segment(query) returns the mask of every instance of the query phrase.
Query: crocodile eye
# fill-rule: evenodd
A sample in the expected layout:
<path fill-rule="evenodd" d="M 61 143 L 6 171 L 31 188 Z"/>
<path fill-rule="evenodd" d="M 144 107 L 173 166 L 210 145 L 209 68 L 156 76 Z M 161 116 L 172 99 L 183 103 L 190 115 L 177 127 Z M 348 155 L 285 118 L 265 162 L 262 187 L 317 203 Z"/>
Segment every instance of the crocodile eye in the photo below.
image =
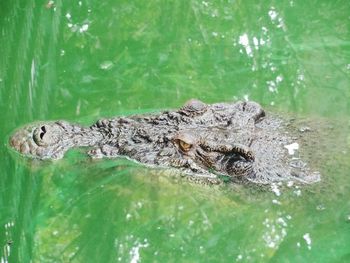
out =
<path fill-rule="evenodd" d="M 182 151 L 183 150 L 184 152 L 188 152 L 192 147 L 192 145 L 185 142 L 181 140 L 179 140 L 179 145 Z"/>

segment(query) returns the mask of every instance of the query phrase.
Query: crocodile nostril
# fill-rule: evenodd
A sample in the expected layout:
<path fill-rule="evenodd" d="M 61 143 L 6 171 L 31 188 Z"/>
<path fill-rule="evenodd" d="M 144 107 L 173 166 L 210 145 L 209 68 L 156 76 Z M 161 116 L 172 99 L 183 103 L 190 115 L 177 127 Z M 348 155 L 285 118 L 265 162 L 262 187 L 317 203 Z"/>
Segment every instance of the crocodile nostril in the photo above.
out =
<path fill-rule="evenodd" d="M 243 102 L 242 105 L 242 111 L 245 112 L 246 110 L 246 108 L 247 102 Z"/>
<path fill-rule="evenodd" d="M 45 136 L 46 131 L 46 127 L 45 126 L 41 126 L 41 133 L 39 135 L 41 140 L 42 139 L 43 139 L 44 134 Z"/>

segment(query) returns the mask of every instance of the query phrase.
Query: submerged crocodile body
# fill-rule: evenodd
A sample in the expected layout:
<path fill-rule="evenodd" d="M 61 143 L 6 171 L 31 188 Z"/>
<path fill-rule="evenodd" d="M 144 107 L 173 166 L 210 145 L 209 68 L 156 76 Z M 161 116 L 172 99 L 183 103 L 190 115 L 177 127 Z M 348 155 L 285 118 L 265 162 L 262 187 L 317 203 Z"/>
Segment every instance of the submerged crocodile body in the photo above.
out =
<path fill-rule="evenodd" d="M 125 156 L 146 165 L 166 167 L 175 167 L 182 170 L 187 174 L 202 178 L 217 179 L 219 175 L 225 175 L 233 181 L 242 181 L 246 180 L 259 183 L 269 183 L 279 181 L 295 179 L 306 183 L 318 181 L 320 177 L 317 172 L 312 172 L 307 165 L 293 154 L 293 149 L 288 151 L 288 145 L 293 145 L 294 139 L 285 128 L 281 119 L 267 115 L 260 105 L 254 102 L 218 103 L 209 105 L 197 100 L 189 100 L 180 110 L 162 112 L 158 114 L 138 115 L 99 120 L 89 128 L 63 121 L 35 123 L 24 127 L 15 132 L 10 139 L 10 145 L 21 154 L 41 159 L 59 159 L 63 157 L 65 152 L 71 148 L 78 147 L 89 147 L 88 154 L 94 158 Z"/>

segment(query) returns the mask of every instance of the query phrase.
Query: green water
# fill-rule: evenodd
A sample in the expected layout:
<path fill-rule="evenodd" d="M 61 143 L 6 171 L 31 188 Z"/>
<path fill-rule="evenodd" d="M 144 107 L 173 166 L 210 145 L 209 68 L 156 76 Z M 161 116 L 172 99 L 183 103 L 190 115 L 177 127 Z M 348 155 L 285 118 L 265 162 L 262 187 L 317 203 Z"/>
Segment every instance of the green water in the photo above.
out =
<path fill-rule="evenodd" d="M 350 200 L 349 159 L 350 132 L 348 128 L 350 113 L 350 2 L 346 0 L 241 1 L 237 0 L 215 1 L 185 0 L 169 1 L 99 1 L 95 0 L 77 1 L 55 0 L 53 6 L 42 0 L 2 0 L 0 4 L 0 168 L 0 262 L 256 262 L 350 262 Z M 231 101 L 244 98 L 254 100 L 271 109 L 309 118 L 336 121 L 335 130 L 341 130 L 342 145 L 321 142 L 329 148 L 315 147 L 317 152 L 333 149 L 335 153 L 322 160 L 322 182 L 310 187 L 278 185 L 263 190 L 239 186 L 221 188 L 195 185 L 167 178 L 162 171 L 146 168 L 123 159 L 94 161 L 87 158 L 79 151 L 69 152 L 65 159 L 55 162 L 27 161 L 7 149 L 7 138 L 15 128 L 34 120 L 64 119 L 90 123 L 100 117 L 180 107 L 188 98 L 198 98 L 206 102 Z"/>

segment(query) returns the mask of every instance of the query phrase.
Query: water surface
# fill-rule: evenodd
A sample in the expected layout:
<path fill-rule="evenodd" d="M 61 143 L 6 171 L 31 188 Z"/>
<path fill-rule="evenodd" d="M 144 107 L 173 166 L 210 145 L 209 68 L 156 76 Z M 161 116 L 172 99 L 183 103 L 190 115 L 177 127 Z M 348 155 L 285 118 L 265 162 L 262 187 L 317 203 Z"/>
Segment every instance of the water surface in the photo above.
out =
<path fill-rule="evenodd" d="M 16 0 L 0 2 L 0 136 L 1 140 L 0 217 L 0 262 L 350 262 L 350 214 L 349 155 L 350 135 L 349 128 L 350 106 L 350 2 L 317 0 L 261 1 L 254 3 L 243 1 L 111 1 L 25 1 Z M 87 124 L 101 117 L 147 112 L 168 108 L 177 108 L 190 98 L 197 98 L 209 103 L 242 99 L 254 100 L 273 111 L 287 112 L 291 116 L 332 123 L 337 136 L 323 136 L 311 146 L 323 176 L 321 183 L 306 187 L 293 184 L 276 185 L 263 189 L 258 187 L 230 186 L 222 188 L 195 185 L 167 177 L 162 170 L 145 168 L 127 160 L 111 160 L 91 161 L 80 151 L 69 152 L 64 160 L 56 162 L 27 161 L 7 149 L 7 138 L 15 128 L 32 121 L 54 119 L 74 120 Z"/>

